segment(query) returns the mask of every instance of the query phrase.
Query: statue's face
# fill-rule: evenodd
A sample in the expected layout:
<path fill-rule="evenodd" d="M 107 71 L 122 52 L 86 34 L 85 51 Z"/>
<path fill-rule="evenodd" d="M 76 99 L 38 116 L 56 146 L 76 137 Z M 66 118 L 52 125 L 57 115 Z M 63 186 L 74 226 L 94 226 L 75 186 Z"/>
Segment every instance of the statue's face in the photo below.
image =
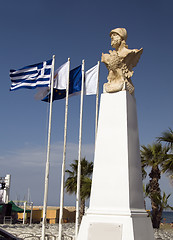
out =
<path fill-rule="evenodd" d="M 111 44 L 112 48 L 118 49 L 118 48 L 120 45 L 122 40 L 120 36 L 116 33 L 112 33 L 111 36 Z"/>

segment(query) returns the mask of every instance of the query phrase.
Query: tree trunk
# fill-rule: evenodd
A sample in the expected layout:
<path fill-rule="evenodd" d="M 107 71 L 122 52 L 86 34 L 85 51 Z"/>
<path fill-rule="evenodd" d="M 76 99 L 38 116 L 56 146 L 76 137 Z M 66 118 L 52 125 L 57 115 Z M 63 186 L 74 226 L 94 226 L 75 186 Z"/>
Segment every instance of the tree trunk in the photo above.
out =
<path fill-rule="evenodd" d="M 81 223 L 83 215 L 85 214 L 85 199 L 81 199 L 80 210 L 79 223 Z"/>
<path fill-rule="evenodd" d="M 163 209 L 158 207 L 159 208 L 155 209 L 152 207 L 152 222 L 153 228 L 159 229 L 161 221 Z"/>
<path fill-rule="evenodd" d="M 149 189 L 150 193 L 149 195 L 151 200 L 152 210 L 152 220 L 153 228 L 157 228 L 157 230 L 160 226 L 161 219 L 162 215 L 162 211 L 163 211 L 161 204 L 161 191 L 159 185 L 159 180 L 161 175 L 160 170 L 157 165 L 154 167 L 153 167 L 150 174 L 149 175 L 151 179 L 149 185 Z"/>

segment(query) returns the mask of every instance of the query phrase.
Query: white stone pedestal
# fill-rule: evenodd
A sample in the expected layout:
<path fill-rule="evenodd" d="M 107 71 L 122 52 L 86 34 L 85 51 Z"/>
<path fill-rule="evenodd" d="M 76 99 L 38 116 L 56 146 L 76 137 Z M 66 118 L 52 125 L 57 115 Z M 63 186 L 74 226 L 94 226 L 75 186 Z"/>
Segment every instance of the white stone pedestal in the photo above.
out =
<path fill-rule="evenodd" d="M 138 129 L 136 109 L 136 103 L 134 97 L 126 91 L 122 91 L 117 93 L 104 93 L 101 97 L 99 119 L 94 164 L 90 202 L 89 208 L 81 223 L 77 240 L 153 240 L 154 236 L 150 218 L 148 217 L 144 207 L 144 203 L 142 183 L 138 133 Z"/>

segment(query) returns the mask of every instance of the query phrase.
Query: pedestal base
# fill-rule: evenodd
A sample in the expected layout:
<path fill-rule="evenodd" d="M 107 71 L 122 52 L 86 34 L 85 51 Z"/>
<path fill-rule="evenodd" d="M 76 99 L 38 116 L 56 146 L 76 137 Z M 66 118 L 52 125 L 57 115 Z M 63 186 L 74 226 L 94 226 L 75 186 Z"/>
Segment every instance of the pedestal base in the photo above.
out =
<path fill-rule="evenodd" d="M 103 215 L 91 214 L 88 213 L 83 217 L 79 233 L 77 239 L 78 240 L 133 240 L 154 240 L 154 235 L 152 227 L 150 218 L 149 217 L 148 218 L 146 213 L 134 214 L 130 216 Z"/>

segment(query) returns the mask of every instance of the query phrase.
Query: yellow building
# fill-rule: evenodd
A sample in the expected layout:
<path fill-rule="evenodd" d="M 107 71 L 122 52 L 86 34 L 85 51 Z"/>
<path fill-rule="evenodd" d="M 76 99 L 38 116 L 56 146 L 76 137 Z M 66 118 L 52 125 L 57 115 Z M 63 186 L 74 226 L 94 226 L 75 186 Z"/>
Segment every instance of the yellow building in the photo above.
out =
<path fill-rule="evenodd" d="M 47 223 L 53 224 L 58 223 L 59 223 L 59 207 L 49 206 L 47 208 L 47 212 L 46 217 Z M 64 207 L 63 212 L 63 222 L 66 223 L 70 223 L 75 222 L 75 207 Z M 33 208 L 32 219 L 32 223 L 39 223 L 42 221 L 43 211 L 43 207 L 41 206 L 34 206 Z M 30 213 L 26 213 L 25 218 L 27 221 L 28 223 L 30 220 Z M 22 221 L 23 219 L 23 213 L 18 213 L 18 219 Z"/>

